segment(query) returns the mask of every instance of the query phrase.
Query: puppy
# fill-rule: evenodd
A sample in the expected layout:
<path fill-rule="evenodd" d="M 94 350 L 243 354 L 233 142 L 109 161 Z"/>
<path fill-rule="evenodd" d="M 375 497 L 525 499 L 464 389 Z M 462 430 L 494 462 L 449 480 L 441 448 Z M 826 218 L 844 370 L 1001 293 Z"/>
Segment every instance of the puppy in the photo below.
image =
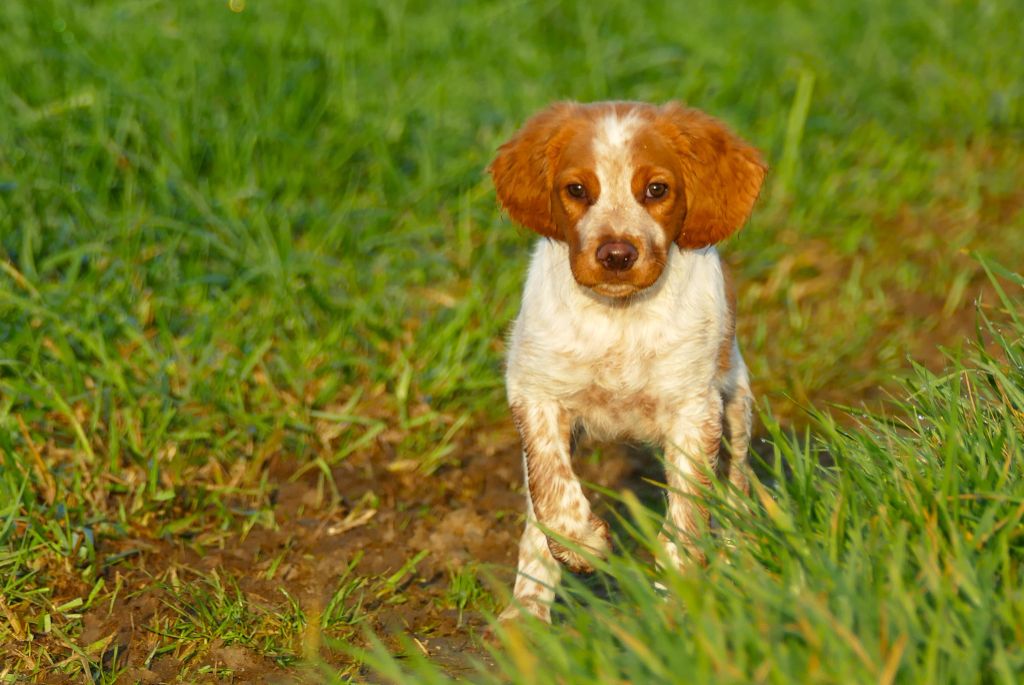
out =
<path fill-rule="evenodd" d="M 580 549 L 601 557 L 610 549 L 609 526 L 593 513 L 571 463 L 571 436 L 579 428 L 598 439 L 630 438 L 662 446 L 667 464 L 668 504 L 662 540 L 673 563 L 701 559 L 691 536 L 707 523 L 708 513 L 692 495 L 711 470 L 747 492 L 746 458 L 750 435 L 752 398 L 747 371 L 734 336 L 734 296 L 714 245 L 739 229 L 749 217 L 766 172 L 759 153 L 710 116 L 673 102 L 660 107 L 634 102 L 557 103 L 535 115 L 502 147 L 489 169 L 501 204 L 513 220 L 543 236 L 534 248 L 518 316 L 511 330 L 506 376 L 509 407 L 521 439 L 527 492 L 527 522 L 520 544 L 513 604 L 499 616 L 508 621 L 524 610 L 547 622 L 562 564 L 576 572 L 593 570 Z M 731 453 L 719 455 L 723 432 Z"/>

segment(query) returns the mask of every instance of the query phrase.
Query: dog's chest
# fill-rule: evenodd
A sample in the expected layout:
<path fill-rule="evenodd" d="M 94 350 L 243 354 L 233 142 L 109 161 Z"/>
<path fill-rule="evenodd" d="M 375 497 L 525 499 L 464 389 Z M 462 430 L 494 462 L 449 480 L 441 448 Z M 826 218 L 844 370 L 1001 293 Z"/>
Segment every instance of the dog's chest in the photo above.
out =
<path fill-rule="evenodd" d="M 507 370 L 509 397 L 513 402 L 556 403 L 600 436 L 657 440 L 685 404 L 702 396 L 714 381 L 716 353 L 725 333 L 724 306 L 717 255 L 713 252 L 673 254 L 660 283 L 642 298 L 619 306 L 601 303 L 582 291 L 572 279 L 567 261 L 557 246 L 541 245 L 533 260 L 524 293 L 523 307 L 512 329 Z"/>
<path fill-rule="evenodd" d="M 518 358 L 510 371 L 518 382 L 532 387 L 527 393 L 534 398 L 547 397 L 556 401 L 576 419 L 582 421 L 590 433 L 599 438 L 631 437 L 643 440 L 660 441 L 666 428 L 688 399 L 697 395 L 701 386 L 706 386 L 712 372 L 708 354 L 715 327 L 670 324 L 647 325 L 642 321 L 632 320 L 588 322 L 570 317 L 561 324 L 525 341 L 526 359 Z"/>
<path fill-rule="evenodd" d="M 564 369 L 563 404 L 570 413 L 581 420 L 595 437 L 629 436 L 640 439 L 658 440 L 673 416 L 700 384 L 705 373 L 697 351 L 704 336 L 677 336 L 671 347 L 649 345 L 635 339 L 618 343 L 598 354 L 582 355 Z"/>

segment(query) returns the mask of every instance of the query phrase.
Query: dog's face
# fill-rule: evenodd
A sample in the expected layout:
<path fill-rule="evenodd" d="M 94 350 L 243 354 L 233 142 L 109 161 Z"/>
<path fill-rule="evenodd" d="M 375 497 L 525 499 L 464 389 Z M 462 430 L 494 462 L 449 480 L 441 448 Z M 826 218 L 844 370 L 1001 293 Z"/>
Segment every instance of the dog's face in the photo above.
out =
<path fill-rule="evenodd" d="M 534 116 L 499 152 L 490 169 L 500 201 L 514 220 L 545 236 L 568 243 L 573 276 L 579 284 L 608 297 L 628 297 L 654 284 L 662 273 L 672 242 L 684 249 L 701 248 L 724 239 L 745 223 L 759 192 L 766 171 L 757 152 L 709 116 L 673 103 L 660 107 L 638 103 L 601 103 L 590 105 L 558 103 Z"/>

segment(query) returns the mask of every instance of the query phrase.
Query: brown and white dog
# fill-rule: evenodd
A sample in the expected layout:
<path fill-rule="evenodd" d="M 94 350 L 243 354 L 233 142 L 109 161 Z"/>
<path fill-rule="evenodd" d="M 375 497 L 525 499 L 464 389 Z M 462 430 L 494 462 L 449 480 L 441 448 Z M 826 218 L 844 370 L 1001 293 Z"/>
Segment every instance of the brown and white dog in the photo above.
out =
<path fill-rule="evenodd" d="M 745 464 L 750 433 L 752 397 L 746 368 L 735 339 L 733 295 L 714 244 L 741 228 L 750 214 L 766 172 L 759 153 L 710 116 L 672 102 L 660 107 L 628 101 L 592 104 L 558 103 L 537 114 L 499 151 L 490 168 L 500 202 L 514 220 L 544 237 L 534 247 L 519 314 L 511 330 L 506 379 L 511 413 L 521 438 L 528 496 L 526 529 L 521 539 L 513 603 L 499 618 L 509 620 L 524 610 L 548 621 L 562 562 L 573 571 L 591 570 L 588 560 L 556 537 L 599 556 L 610 549 L 608 525 L 594 514 L 571 465 L 571 436 L 578 427 L 597 439 L 631 438 L 660 445 L 665 452 L 669 501 L 662 539 L 674 564 L 700 556 L 687 537 L 707 522 L 707 512 L 691 496 L 709 468 L 747 492 Z M 718 457 L 723 430 L 731 451 Z"/>

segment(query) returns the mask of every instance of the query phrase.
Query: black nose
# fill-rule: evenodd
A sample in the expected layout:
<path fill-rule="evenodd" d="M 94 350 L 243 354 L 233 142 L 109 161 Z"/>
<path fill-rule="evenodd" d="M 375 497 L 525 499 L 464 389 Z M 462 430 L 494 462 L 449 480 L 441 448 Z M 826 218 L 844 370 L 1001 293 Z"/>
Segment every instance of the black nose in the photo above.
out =
<path fill-rule="evenodd" d="M 638 257 L 638 250 L 631 244 L 624 241 L 615 241 L 602 244 L 597 250 L 596 255 L 596 260 L 607 269 L 613 271 L 626 271 L 634 264 Z"/>

